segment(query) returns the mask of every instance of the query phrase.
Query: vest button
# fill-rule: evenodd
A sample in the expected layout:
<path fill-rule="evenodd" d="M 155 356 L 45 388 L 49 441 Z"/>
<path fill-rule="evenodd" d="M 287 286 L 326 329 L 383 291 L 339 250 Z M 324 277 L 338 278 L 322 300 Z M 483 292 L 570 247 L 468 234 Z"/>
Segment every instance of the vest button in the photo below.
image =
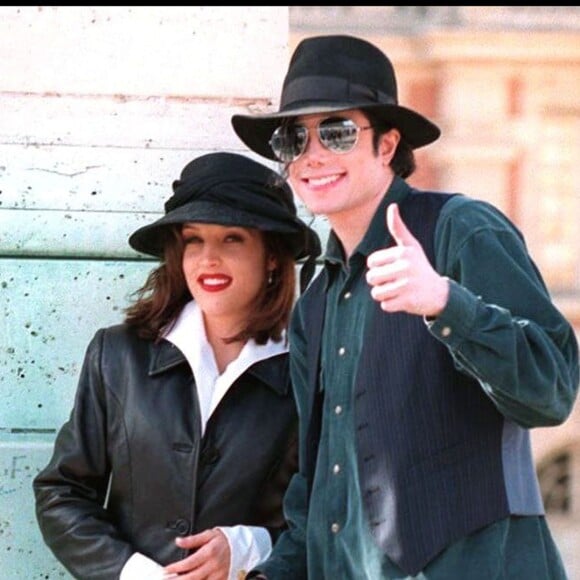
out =
<path fill-rule="evenodd" d="M 331 525 L 331 532 L 334 534 L 338 533 L 340 530 L 340 525 L 336 522 Z"/>

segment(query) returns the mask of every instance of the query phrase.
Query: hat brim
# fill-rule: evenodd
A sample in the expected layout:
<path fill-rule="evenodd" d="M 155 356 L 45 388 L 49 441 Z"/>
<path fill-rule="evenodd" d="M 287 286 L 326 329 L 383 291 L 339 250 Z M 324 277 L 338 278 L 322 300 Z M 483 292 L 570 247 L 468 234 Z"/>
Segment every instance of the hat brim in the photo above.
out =
<path fill-rule="evenodd" d="M 307 256 L 312 231 L 298 217 L 294 218 L 294 222 L 286 225 L 262 215 L 258 216 L 253 213 L 247 212 L 237 208 L 225 207 L 218 203 L 197 200 L 175 209 L 156 221 L 138 229 L 129 237 L 128 243 L 136 251 L 157 257 L 162 259 L 170 226 L 193 222 L 253 228 L 263 231 L 277 232 L 283 234 L 295 258 L 299 259 Z"/>
<path fill-rule="evenodd" d="M 249 149 L 270 160 L 279 161 L 270 146 L 269 141 L 275 129 L 280 126 L 282 120 L 286 118 L 312 114 L 336 112 L 355 109 L 372 111 L 391 125 L 399 130 L 407 143 L 414 149 L 428 145 L 438 139 L 441 133 L 439 128 L 429 120 L 415 111 L 399 105 L 383 104 L 363 105 L 352 103 L 339 103 L 307 105 L 276 113 L 257 115 L 233 115 L 231 121 L 235 132 Z"/>

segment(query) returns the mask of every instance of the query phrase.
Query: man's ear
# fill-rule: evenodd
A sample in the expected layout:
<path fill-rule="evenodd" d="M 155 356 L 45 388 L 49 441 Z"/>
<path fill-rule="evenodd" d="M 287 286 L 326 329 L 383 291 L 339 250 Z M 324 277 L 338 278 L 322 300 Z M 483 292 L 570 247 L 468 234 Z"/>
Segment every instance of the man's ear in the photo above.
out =
<path fill-rule="evenodd" d="M 393 128 L 381 135 L 379 146 L 379 153 L 385 166 L 389 165 L 396 151 L 398 145 L 401 139 L 401 135 L 398 129 Z"/>

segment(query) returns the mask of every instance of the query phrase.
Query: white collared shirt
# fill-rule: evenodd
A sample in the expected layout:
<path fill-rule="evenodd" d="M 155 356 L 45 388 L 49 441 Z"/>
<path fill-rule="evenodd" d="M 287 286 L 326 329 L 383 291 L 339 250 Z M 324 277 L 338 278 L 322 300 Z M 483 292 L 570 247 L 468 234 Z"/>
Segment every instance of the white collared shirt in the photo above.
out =
<path fill-rule="evenodd" d="M 228 364 L 223 374 L 219 374 L 213 350 L 207 339 L 201 310 L 195 301 L 190 301 L 183 309 L 174 324 L 164 338 L 179 348 L 187 360 L 194 375 L 201 414 L 201 433 L 203 437 L 208 420 L 236 379 L 255 363 L 288 351 L 285 341 L 275 342 L 271 340 L 264 345 L 257 345 L 253 339 L 246 342 L 237 358 Z M 243 571 L 248 571 L 269 556 L 272 546 L 270 536 L 267 530 L 261 527 L 239 525 L 219 528 L 226 536 L 230 547 L 231 559 L 228 580 L 236 580 Z M 162 566 L 140 553 L 134 553 L 126 563 L 120 575 L 120 580 L 160 580 L 164 578 Z"/>
<path fill-rule="evenodd" d="M 203 436 L 209 418 L 236 379 L 255 363 L 289 351 L 283 340 L 277 343 L 271 340 L 264 345 L 257 345 L 253 339 L 247 341 L 238 357 L 229 364 L 222 375 L 219 374 L 212 347 L 207 340 L 202 312 L 195 301 L 191 301 L 184 307 L 170 331 L 163 337 L 178 347 L 188 361 L 192 369 L 196 383 L 201 413 L 201 428 Z"/>

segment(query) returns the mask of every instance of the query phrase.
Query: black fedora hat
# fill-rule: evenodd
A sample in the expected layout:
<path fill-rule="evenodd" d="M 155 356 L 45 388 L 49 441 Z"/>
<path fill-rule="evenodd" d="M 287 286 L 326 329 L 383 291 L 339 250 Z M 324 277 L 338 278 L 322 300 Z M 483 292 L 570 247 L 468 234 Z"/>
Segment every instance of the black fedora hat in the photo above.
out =
<path fill-rule="evenodd" d="M 408 144 L 413 148 L 422 147 L 436 140 L 440 134 L 439 128 L 421 114 L 398 104 L 398 93 L 394 68 L 387 56 L 377 47 L 365 40 L 347 35 L 326 35 L 307 38 L 301 41 L 292 55 L 281 93 L 279 112 L 260 115 L 233 115 L 232 120 L 233 128 L 242 141 L 253 151 L 269 159 L 278 160 L 268 144 L 273 132 L 281 123 L 282 119 L 306 114 L 332 112 L 350 109 L 372 110 L 387 122 L 398 129 Z"/>
<path fill-rule="evenodd" d="M 318 235 L 298 217 L 291 189 L 278 173 L 244 155 L 225 152 L 217 152 L 201 156 L 188 163 L 182 171 L 179 179 L 173 182 L 173 194 L 165 204 L 165 215 L 154 222 L 137 229 L 129 238 L 129 245 L 137 251 L 162 258 L 170 226 L 191 222 L 248 227 L 282 234 L 295 258 L 315 258 L 322 252 Z"/>

